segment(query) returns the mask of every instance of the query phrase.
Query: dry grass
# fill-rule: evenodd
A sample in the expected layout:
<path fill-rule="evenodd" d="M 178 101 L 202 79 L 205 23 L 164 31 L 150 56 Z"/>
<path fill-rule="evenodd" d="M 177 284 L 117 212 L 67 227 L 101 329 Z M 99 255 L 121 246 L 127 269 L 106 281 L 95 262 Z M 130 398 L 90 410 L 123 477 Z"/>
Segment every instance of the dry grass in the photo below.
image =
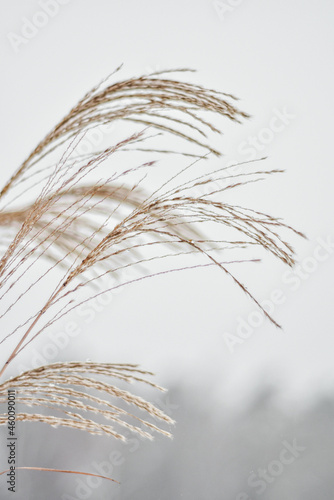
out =
<path fill-rule="evenodd" d="M 137 408 L 158 420 L 170 424 L 175 422 L 157 408 L 139 397 L 99 379 L 101 377 L 114 378 L 129 383 L 138 382 L 147 384 L 159 390 L 165 390 L 142 377 L 153 374 L 138 369 L 135 365 L 83 362 L 63 362 L 52 364 L 28 371 L 8 381 L 1 386 L 0 403 L 7 403 L 7 389 L 13 389 L 17 392 L 16 403 L 22 407 L 46 408 L 58 416 L 51 416 L 42 414 L 20 413 L 16 414 L 16 421 L 40 422 L 49 424 L 54 427 L 64 426 L 90 432 L 98 435 L 105 434 L 126 441 L 122 429 L 126 429 L 143 437 L 152 439 L 151 431 L 159 432 L 169 437 L 170 433 L 111 402 L 115 399 L 133 408 Z M 113 424 L 100 423 L 82 415 L 82 412 L 99 416 Z M 0 424 L 6 425 L 6 415 L 0 415 Z M 121 429 L 117 431 L 114 426 Z"/>
<path fill-rule="evenodd" d="M 233 104 L 234 96 L 187 83 L 161 77 L 166 71 L 118 82 L 111 85 L 105 85 L 108 79 L 88 92 L 37 146 L 5 185 L 0 193 L 0 197 L 4 196 L 15 184 L 43 158 L 85 130 L 118 120 L 126 120 L 176 135 L 217 155 L 221 153 L 189 133 L 191 131 L 206 139 L 206 129 L 219 133 L 217 128 L 198 114 L 199 111 L 208 111 L 221 114 L 232 120 L 237 121 L 248 116 Z M 168 111 L 173 111 L 173 115 L 169 116 Z M 184 130 L 177 128 L 179 124 Z M 181 72 L 190 70 L 177 70 Z"/>
<path fill-rule="evenodd" d="M 259 261 L 253 255 L 235 259 L 234 252 L 264 249 L 289 266 L 294 265 L 294 251 L 282 234 L 294 230 L 279 219 L 247 208 L 232 205 L 224 199 L 225 191 L 238 188 L 280 172 L 258 168 L 256 163 L 247 164 L 241 173 L 233 174 L 228 166 L 181 181 L 182 176 L 190 172 L 195 162 L 174 176 L 153 192 L 146 192 L 141 185 L 156 163 L 149 162 L 100 177 L 100 167 L 120 151 L 137 149 L 151 151 L 155 148 L 141 148 L 142 143 L 150 140 L 147 127 L 177 136 L 210 154 L 220 154 L 206 140 L 207 132 L 213 133 L 219 130 L 201 112 L 214 113 L 237 122 L 248 115 L 235 108 L 233 96 L 164 77 L 159 73 L 110 84 L 104 83 L 89 92 L 39 144 L 5 185 L 0 194 L 0 226 L 3 250 L 0 262 L 0 297 L 2 304 L 0 320 L 15 324 L 1 339 L 2 350 L 9 338 L 15 339 L 15 347 L 9 353 L 0 375 L 24 348 L 39 335 L 79 305 L 106 292 L 144 278 L 180 269 L 214 265 L 225 273 L 261 308 L 257 301 L 230 269 L 236 262 Z M 17 388 L 17 401 L 22 405 L 48 409 L 48 414 L 22 412 L 16 416 L 19 421 L 48 423 L 53 426 L 65 426 L 97 434 L 104 433 L 123 440 L 122 427 L 150 438 L 152 431 L 168 432 L 112 403 L 115 398 L 141 410 L 161 421 L 171 423 L 170 419 L 151 404 L 132 394 L 100 380 L 99 376 L 112 377 L 123 381 L 152 383 L 140 378 L 147 373 L 134 366 L 96 363 L 57 363 L 30 370 L 0 385 L 0 398 L 4 403 L 8 387 Z M 83 156 L 76 155 L 76 148 L 87 130 L 114 120 L 130 121 L 142 128 L 109 148 Z M 44 301 L 31 304 L 29 316 L 22 318 L 22 305 L 27 296 L 38 296 L 39 287 L 46 282 L 49 291 Z M 182 259 L 188 254 L 198 254 L 196 265 L 185 266 Z M 61 155 L 54 164 L 42 168 L 42 163 L 56 152 Z M 32 199 L 20 204 L 21 195 L 37 191 Z M 127 270 L 140 269 L 140 275 L 128 275 Z M 5 414 L 0 416 L 0 424 L 6 424 Z M 276 325 L 276 321 L 263 310 L 264 314 Z M 113 424 L 99 423 L 100 418 Z"/>

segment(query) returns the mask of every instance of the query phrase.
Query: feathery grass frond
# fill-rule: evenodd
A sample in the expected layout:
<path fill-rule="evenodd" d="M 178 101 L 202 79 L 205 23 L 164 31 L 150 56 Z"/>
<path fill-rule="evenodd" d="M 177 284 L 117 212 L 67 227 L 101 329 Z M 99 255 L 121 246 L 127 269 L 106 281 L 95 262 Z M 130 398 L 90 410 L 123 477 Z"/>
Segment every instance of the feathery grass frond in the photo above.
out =
<path fill-rule="evenodd" d="M 207 138 L 206 130 L 219 133 L 218 129 L 210 122 L 204 119 L 199 113 L 203 111 L 217 113 L 237 122 L 250 115 L 241 111 L 232 103 L 236 98 L 232 95 L 207 89 L 201 86 L 164 78 L 160 72 L 126 80 L 109 85 L 105 81 L 88 92 L 37 146 L 2 189 L 0 193 L 0 198 L 6 194 L 20 179 L 23 175 L 29 172 L 44 158 L 61 146 L 76 138 L 79 134 L 92 128 L 118 120 L 129 121 L 138 125 L 145 126 L 175 135 L 205 149 L 217 155 L 221 154 L 209 144 L 201 141 L 196 135 Z M 196 134 L 191 136 L 190 131 Z"/>
<path fill-rule="evenodd" d="M 125 429 L 146 438 L 153 439 L 152 431 L 171 437 L 169 432 L 114 403 L 113 399 L 130 407 L 136 408 L 157 420 L 169 424 L 174 424 L 173 420 L 152 404 L 133 394 L 101 380 L 100 377 L 114 378 L 130 384 L 135 382 L 147 384 L 161 391 L 165 390 L 142 376 L 153 374 L 140 369 L 135 365 L 85 362 L 61 362 L 40 367 L 26 372 L 0 385 L 0 403 L 6 403 L 8 389 L 16 390 L 16 403 L 22 407 L 44 408 L 53 414 L 46 414 L 21 412 L 16 415 L 16 421 L 38 422 L 46 423 L 54 427 L 63 426 L 85 431 L 98 435 L 105 434 L 126 441 L 125 435 L 121 431 Z M 8 421 L 8 416 L 0 413 L 0 425 L 5 425 Z M 113 423 L 98 422 L 99 418 Z M 91 415 L 90 419 L 82 414 Z"/>
<path fill-rule="evenodd" d="M 1 344 L 3 349 L 10 338 L 15 343 L 0 372 L 0 376 L 21 351 L 48 328 L 74 309 L 87 301 L 125 285 L 173 271 L 214 265 L 237 284 L 275 325 L 279 326 L 236 275 L 235 264 L 243 262 L 259 262 L 255 252 L 267 251 L 289 267 L 295 263 L 294 249 L 286 238 L 287 232 L 303 235 L 276 217 L 228 202 L 228 193 L 282 171 L 259 168 L 257 162 L 246 162 L 236 174 L 229 165 L 184 178 L 210 154 L 219 154 L 207 134 L 220 132 L 209 116 L 220 115 L 237 122 L 248 116 L 234 105 L 234 96 L 169 78 L 162 71 L 110 84 L 105 81 L 87 93 L 38 145 L 7 182 L 0 193 L 0 301 L 2 306 L 0 313 Z M 124 440 L 124 428 L 149 438 L 156 431 L 169 436 L 169 432 L 123 407 L 128 405 L 170 425 L 173 421 L 157 408 L 143 399 L 100 379 L 104 377 L 118 379 L 121 383 L 142 382 L 161 389 L 142 376 L 150 374 L 139 370 L 137 366 L 84 362 L 52 364 L 28 371 L 0 384 L 0 401 L 5 402 L 8 387 L 17 389 L 17 402 L 25 408 L 17 417 L 17 421 L 38 422 L 84 430 L 93 434 L 105 434 Z M 196 159 L 150 192 L 143 185 L 157 163 L 149 161 L 125 169 L 118 160 L 118 153 L 127 151 L 174 152 L 167 147 L 142 147 L 143 143 L 151 140 L 158 133 L 176 137 L 193 145 L 196 151 L 183 153 Z M 135 124 L 132 133 L 101 150 L 82 155 L 76 151 L 85 134 L 91 129 L 114 121 Z M 0 425 L 6 422 L 6 415 L 0 415 Z M 28 407 L 34 407 L 35 413 L 28 413 Z M 44 166 L 45 158 L 53 162 Z M 192 265 L 184 264 L 194 257 Z"/>
<path fill-rule="evenodd" d="M 76 176 L 72 173 L 55 192 L 46 190 L 45 194 L 30 207 L 9 214 L 5 212 L 1 215 L 7 227 L 21 223 L 20 230 L 0 262 L 0 275 L 2 279 L 0 290 L 0 298 L 5 298 L 20 281 L 35 269 L 41 256 L 48 256 L 53 259 L 53 264 L 47 271 L 43 269 L 18 296 L 15 303 L 11 302 L 0 318 L 13 311 L 30 291 L 57 270 L 61 269 L 53 290 L 44 305 L 38 305 L 34 314 L 4 337 L 2 341 L 26 329 L 12 358 L 33 339 L 79 304 L 71 301 L 83 287 L 93 297 L 102 292 L 93 292 L 91 286 L 98 283 L 103 278 L 114 278 L 104 289 L 111 290 L 120 284 L 115 282 L 115 277 L 121 275 L 120 280 L 124 284 L 131 280 L 122 279 L 122 273 L 144 264 L 151 266 L 157 261 L 165 260 L 170 269 L 175 268 L 172 260 L 188 253 L 197 253 L 216 265 L 234 280 L 242 290 L 261 306 L 247 289 L 223 263 L 222 254 L 227 255 L 231 249 L 256 247 L 265 249 L 290 266 L 294 264 L 294 253 L 292 247 L 279 233 L 283 230 L 291 228 L 278 219 L 268 215 L 221 201 L 222 193 L 259 180 L 278 171 L 254 170 L 235 175 L 228 174 L 228 169 L 223 168 L 169 189 L 168 184 L 149 197 L 141 190 L 139 181 L 131 187 L 118 186 L 107 180 L 102 184 L 87 186 L 76 186 Z M 46 312 L 51 313 L 45 323 L 41 322 Z M 87 169 L 96 168 L 95 161 L 89 163 Z M 142 166 L 139 170 L 152 168 L 152 163 Z M 263 308 L 264 315 L 276 324 Z M 138 173 L 138 169 L 133 169 L 130 174 Z M 109 150 L 103 154 L 107 157 L 111 154 Z M 84 176 L 85 166 L 79 172 Z M 116 178 L 127 177 L 128 172 Z M 206 239 L 199 235 L 206 232 Z M 213 238 L 219 234 L 222 238 Z"/>

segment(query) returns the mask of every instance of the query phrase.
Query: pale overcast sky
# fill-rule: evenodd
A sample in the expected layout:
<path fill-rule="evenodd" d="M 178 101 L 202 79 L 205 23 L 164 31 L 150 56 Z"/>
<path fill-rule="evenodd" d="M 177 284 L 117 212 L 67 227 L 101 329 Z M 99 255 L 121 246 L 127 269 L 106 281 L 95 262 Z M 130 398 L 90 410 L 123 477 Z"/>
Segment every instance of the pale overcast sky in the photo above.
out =
<path fill-rule="evenodd" d="M 157 373 L 159 382 L 183 377 L 195 384 L 208 383 L 214 377 L 214 390 L 220 400 L 240 402 L 264 381 L 281 385 L 284 398 L 299 401 L 324 391 L 332 390 L 334 380 L 332 311 L 333 297 L 332 279 L 334 266 L 332 131 L 333 101 L 333 1 L 246 0 L 238 2 L 202 0 L 138 1 L 80 0 L 58 1 L 57 9 L 52 2 L 17 0 L 3 10 L 0 21 L 2 44 L 1 112 L 2 183 L 36 144 L 85 92 L 124 62 L 120 78 L 159 69 L 187 67 L 197 69 L 198 73 L 188 77 L 206 86 L 234 94 L 241 98 L 240 106 L 253 116 L 242 127 L 223 123 L 224 133 L 220 145 L 225 155 L 221 162 L 268 156 L 267 168 L 283 168 L 287 173 L 262 185 L 245 188 L 238 202 L 252 206 L 253 202 L 306 233 L 309 241 L 293 240 L 302 266 L 294 276 L 270 258 L 260 265 L 239 271 L 259 301 L 270 300 L 274 317 L 284 327 L 281 332 L 266 321 L 259 326 L 250 326 L 256 308 L 226 277 L 214 269 L 167 276 L 124 289 L 89 325 L 74 313 L 72 318 L 80 323 L 83 332 L 71 344 L 72 352 L 68 356 L 139 363 Z M 240 341 L 232 346 L 227 340 L 236 335 Z M 246 338 L 239 337 L 242 323 Z M 111 347 L 107 350 L 101 346 L 106 342 Z"/>

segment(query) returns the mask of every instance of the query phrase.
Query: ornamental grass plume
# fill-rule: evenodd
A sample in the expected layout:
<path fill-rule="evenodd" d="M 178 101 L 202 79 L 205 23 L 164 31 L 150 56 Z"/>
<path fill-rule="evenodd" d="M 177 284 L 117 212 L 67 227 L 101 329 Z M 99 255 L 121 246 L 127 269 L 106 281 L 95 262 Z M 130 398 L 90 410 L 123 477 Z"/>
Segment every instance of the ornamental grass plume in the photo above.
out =
<path fill-rule="evenodd" d="M 12 327 L 2 328 L 1 345 L 6 358 L 1 370 L 0 401 L 5 402 L 8 388 L 17 390 L 17 401 L 25 411 L 17 415 L 17 421 L 46 423 L 54 427 L 64 426 L 94 434 L 104 434 L 124 441 L 124 429 L 151 439 L 156 431 L 170 437 L 170 432 L 160 425 L 174 423 L 170 418 L 149 402 L 112 384 L 111 378 L 128 383 L 148 384 L 159 390 L 164 390 L 144 377 L 153 375 L 133 365 L 85 362 L 59 362 L 35 368 L 5 381 L 3 376 L 7 368 L 29 344 L 72 310 L 89 300 L 127 284 L 164 273 L 202 266 L 216 266 L 251 298 L 269 319 L 278 326 L 232 270 L 237 263 L 259 260 L 247 258 L 247 249 L 264 249 L 291 267 L 294 263 L 294 250 L 282 235 L 288 230 L 302 235 L 277 218 L 251 209 L 227 203 L 224 193 L 280 172 L 259 167 L 259 162 L 248 162 L 237 175 L 227 166 L 180 180 L 195 166 L 201 166 L 212 155 L 221 155 L 210 143 L 210 135 L 220 133 L 212 119 L 216 114 L 239 123 L 249 116 L 237 108 L 235 96 L 169 78 L 171 72 L 165 71 L 113 83 L 109 83 L 114 74 L 86 94 L 37 146 L 6 183 L 0 192 L 0 215 L 1 247 L 0 274 L 1 322 Z M 157 149 L 151 142 L 158 134 L 175 137 L 193 147 L 193 152 L 184 151 L 179 154 L 194 160 L 155 190 L 144 189 L 144 180 L 158 164 L 152 160 L 123 168 L 118 160 L 125 150 L 160 154 L 175 153 L 174 148 Z M 82 155 L 77 150 L 86 133 L 91 129 L 111 122 L 135 127 L 131 134 L 101 150 Z M 194 265 L 184 265 L 184 259 L 191 254 L 199 257 Z M 0 424 L 6 424 L 6 414 L 0 414 Z M 246 257 L 235 258 L 241 251 Z M 10 339 L 14 346 L 9 350 Z"/>

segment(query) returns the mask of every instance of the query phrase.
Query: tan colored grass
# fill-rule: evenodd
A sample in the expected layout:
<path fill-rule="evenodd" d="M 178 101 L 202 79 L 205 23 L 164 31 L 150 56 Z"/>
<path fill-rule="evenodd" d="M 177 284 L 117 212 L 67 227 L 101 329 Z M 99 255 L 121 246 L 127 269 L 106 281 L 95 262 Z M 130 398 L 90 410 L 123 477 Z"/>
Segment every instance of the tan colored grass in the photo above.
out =
<path fill-rule="evenodd" d="M 203 111 L 217 113 L 235 121 L 248 117 L 248 114 L 241 111 L 234 105 L 235 97 L 231 95 L 205 88 L 201 86 L 161 77 L 168 72 L 155 73 L 122 81 L 109 85 L 105 81 L 88 92 L 37 146 L 5 185 L 0 193 L 0 197 L 4 196 L 8 191 L 19 179 L 25 173 L 51 152 L 68 141 L 74 138 L 82 131 L 100 125 L 118 120 L 124 120 L 173 134 L 213 153 L 219 155 L 218 151 L 190 134 L 190 130 L 196 134 L 205 138 L 207 130 L 219 133 L 218 129 L 209 121 L 200 116 L 198 112 Z M 174 112 L 171 116 L 167 115 L 170 111 Z M 181 124 L 181 129 L 175 127 Z M 185 69 L 177 72 L 189 71 Z"/>
<path fill-rule="evenodd" d="M 265 250 L 290 267 L 295 263 L 294 251 L 286 236 L 287 232 L 301 234 L 276 217 L 228 202 L 225 193 L 282 172 L 260 168 L 255 161 L 245 165 L 240 173 L 232 174 L 230 165 L 180 181 L 182 175 L 189 174 L 200 158 L 207 159 L 206 153 L 218 154 L 206 134 L 220 132 L 203 113 L 221 115 L 236 122 L 249 116 L 235 106 L 233 96 L 165 77 L 160 73 L 149 75 L 109 84 L 105 82 L 88 92 L 39 144 L 5 184 L 0 194 L 0 226 L 2 252 L 0 262 L 0 323 L 10 318 L 20 318 L 11 330 L 5 329 L 0 341 L 3 350 L 9 338 L 15 339 L 15 347 L 10 351 L 0 373 L 1 377 L 10 363 L 37 337 L 75 308 L 91 299 L 125 285 L 154 276 L 183 269 L 214 265 L 237 284 L 242 291 L 253 300 L 268 318 L 278 326 L 243 283 L 238 278 L 234 271 L 236 263 L 260 261 L 253 252 Z M 125 382 L 147 383 L 161 389 L 141 376 L 149 374 L 131 365 L 116 365 L 105 363 L 72 362 L 68 363 L 55 363 L 26 372 L 0 385 L 0 400 L 4 403 L 8 387 L 17 389 L 17 402 L 27 409 L 17 415 L 17 421 L 46 423 L 53 426 L 64 426 L 97 434 L 107 434 L 123 440 L 125 429 L 149 438 L 157 431 L 169 436 L 169 432 L 119 405 L 117 401 L 141 411 L 159 421 L 169 424 L 173 421 L 152 404 L 129 392 L 103 381 L 100 377 L 115 378 Z M 195 160 L 152 192 L 142 186 L 155 164 L 151 161 L 119 171 L 110 169 L 108 176 L 100 176 L 101 167 L 118 152 L 131 150 L 154 151 L 152 147 L 143 148 L 142 144 L 151 139 L 147 127 L 179 137 L 205 153 L 194 152 Z M 87 129 L 118 120 L 132 123 L 142 128 L 103 150 L 77 156 L 76 149 Z M 27 296 L 34 296 L 28 316 L 22 317 L 22 305 Z M 44 167 L 42 162 L 56 152 L 62 152 L 56 163 Z M 38 302 L 41 283 L 48 283 L 48 293 L 42 302 Z M 194 265 L 184 265 L 184 256 L 197 254 L 198 260 Z M 31 200 L 21 204 L 22 194 L 34 193 Z M 128 277 L 127 271 L 136 269 L 139 274 Z M 7 423 L 4 413 L 0 418 L 0 425 Z M 35 408 L 33 413 L 28 412 L 29 407 Z"/>
<path fill-rule="evenodd" d="M 0 402 L 5 404 L 7 400 L 7 392 L 9 388 L 16 391 L 16 403 L 21 407 L 46 408 L 52 415 L 22 412 L 16 415 L 17 421 L 46 423 L 54 427 L 63 426 L 85 431 L 96 435 L 106 434 L 125 441 L 125 437 L 121 429 L 126 429 L 143 437 L 153 439 L 151 431 L 158 432 L 171 438 L 170 432 L 120 406 L 114 402 L 124 402 L 128 406 L 138 409 L 154 419 L 167 424 L 174 424 L 173 420 L 156 407 L 142 398 L 102 380 L 100 378 L 115 378 L 130 384 L 137 382 L 147 384 L 161 391 L 165 390 L 144 377 L 152 373 L 140 370 L 136 365 L 84 362 L 63 362 L 46 365 L 26 372 L 9 380 L 0 386 Z M 113 423 L 113 425 L 99 422 L 88 418 L 87 414 L 95 415 Z M 6 425 L 8 416 L 0 413 L 0 425 Z"/>

